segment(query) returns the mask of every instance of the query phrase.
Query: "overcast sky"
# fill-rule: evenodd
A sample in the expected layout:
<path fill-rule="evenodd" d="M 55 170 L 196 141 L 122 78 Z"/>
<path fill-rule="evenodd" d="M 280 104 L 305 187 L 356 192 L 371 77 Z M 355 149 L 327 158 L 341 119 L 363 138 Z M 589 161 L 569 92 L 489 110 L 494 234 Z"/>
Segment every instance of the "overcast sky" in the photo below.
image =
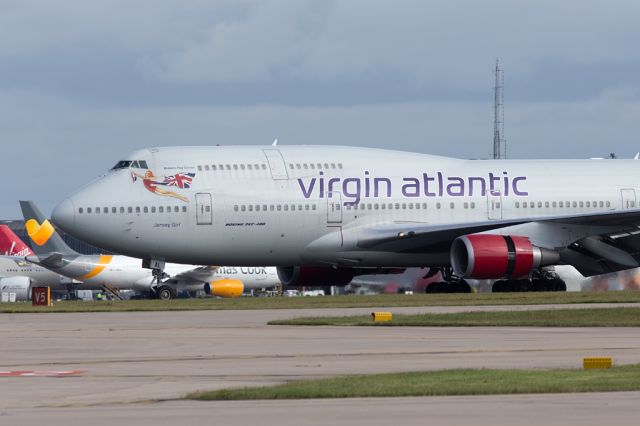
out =
<path fill-rule="evenodd" d="M 2 174 L 0 218 L 20 218 L 18 199 L 34 199 L 46 213 L 72 191 L 106 170 L 134 148 L 163 145 L 268 144 L 277 137 L 280 144 L 338 144 L 392 148 L 467 158 L 490 157 L 493 134 L 493 70 L 497 56 L 505 70 L 505 134 L 510 158 L 586 158 L 614 153 L 631 158 L 640 148 L 640 1 L 440 1 L 302 0 L 280 1 L 180 1 L 0 0 L 0 133 Z"/>

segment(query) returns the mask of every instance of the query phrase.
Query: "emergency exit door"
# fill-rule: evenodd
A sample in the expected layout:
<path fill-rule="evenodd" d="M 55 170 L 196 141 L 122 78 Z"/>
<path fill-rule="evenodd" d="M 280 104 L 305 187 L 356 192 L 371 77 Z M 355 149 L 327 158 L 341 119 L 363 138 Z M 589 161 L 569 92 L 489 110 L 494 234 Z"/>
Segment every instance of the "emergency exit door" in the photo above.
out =
<path fill-rule="evenodd" d="M 207 193 L 196 193 L 196 209 L 197 225 L 212 225 L 212 201 L 211 194 Z"/>

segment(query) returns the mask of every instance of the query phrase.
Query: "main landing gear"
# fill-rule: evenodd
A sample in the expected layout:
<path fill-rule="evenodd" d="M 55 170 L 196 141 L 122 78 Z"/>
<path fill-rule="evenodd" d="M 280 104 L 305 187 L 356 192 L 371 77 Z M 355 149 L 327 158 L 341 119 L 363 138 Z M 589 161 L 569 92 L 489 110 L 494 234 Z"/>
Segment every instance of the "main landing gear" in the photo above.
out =
<path fill-rule="evenodd" d="M 177 295 L 175 289 L 171 286 L 163 283 L 163 281 L 170 276 L 164 272 L 165 262 L 154 259 L 144 259 L 142 265 L 143 267 L 151 269 L 153 278 L 151 284 L 151 297 L 163 300 L 168 300 L 175 299 Z"/>
<path fill-rule="evenodd" d="M 538 270 L 533 273 L 531 279 L 513 280 L 499 280 L 494 283 L 492 287 L 492 292 L 533 292 L 548 291 L 563 292 L 567 290 L 566 284 L 555 272 L 546 270 Z"/>
<path fill-rule="evenodd" d="M 425 293 L 471 293 L 471 288 L 467 282 L 453 274 L 452 268 L 430 268 L 428 273 L 423 277 L 428 278 L 433 276 L 440 272 L 443 279 L 443 281 L 429 284 L 426 288 Z"/>

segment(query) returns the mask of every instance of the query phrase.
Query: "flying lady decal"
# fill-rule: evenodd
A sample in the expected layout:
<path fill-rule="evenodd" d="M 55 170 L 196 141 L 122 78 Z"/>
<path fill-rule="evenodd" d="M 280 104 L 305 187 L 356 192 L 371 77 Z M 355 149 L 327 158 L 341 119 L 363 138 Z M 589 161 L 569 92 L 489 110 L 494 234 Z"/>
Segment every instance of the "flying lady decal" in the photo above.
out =
<path fill-rule="evenodd" d="M 181 189 L 187 189 L 191 187 L 192 182 L 195 177 L 195 173 L 179 173 L 161 178 L 155 175 L 151 170 L 147 170 L 144 175 L 139 174 L 135 172 L 131 172 L 132 179 L 135 183 L 139 179 L 141 179 L 145 188 L 149 191 L 157 195 L 172 197 L 185 202 L 189 202 L 188 198 L 176 192 L 168 190 L 164 187 L 173 187 Z"/>

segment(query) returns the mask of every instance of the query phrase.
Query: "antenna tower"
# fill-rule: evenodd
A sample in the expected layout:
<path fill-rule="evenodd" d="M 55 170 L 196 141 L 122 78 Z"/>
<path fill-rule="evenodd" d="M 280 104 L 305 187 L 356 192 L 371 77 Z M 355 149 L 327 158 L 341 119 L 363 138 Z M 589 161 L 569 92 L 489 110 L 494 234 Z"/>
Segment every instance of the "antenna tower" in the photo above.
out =
<path fill-rule="evenodd" d="M 493 158 L 496 159 L 506 158 L 506 141 L 503 137 L 504 129 L 504 78 L 503 70 L 499 66 L 499 60 L 496 58 L 494 95 L 494 130 L 493 153 Z"/>

